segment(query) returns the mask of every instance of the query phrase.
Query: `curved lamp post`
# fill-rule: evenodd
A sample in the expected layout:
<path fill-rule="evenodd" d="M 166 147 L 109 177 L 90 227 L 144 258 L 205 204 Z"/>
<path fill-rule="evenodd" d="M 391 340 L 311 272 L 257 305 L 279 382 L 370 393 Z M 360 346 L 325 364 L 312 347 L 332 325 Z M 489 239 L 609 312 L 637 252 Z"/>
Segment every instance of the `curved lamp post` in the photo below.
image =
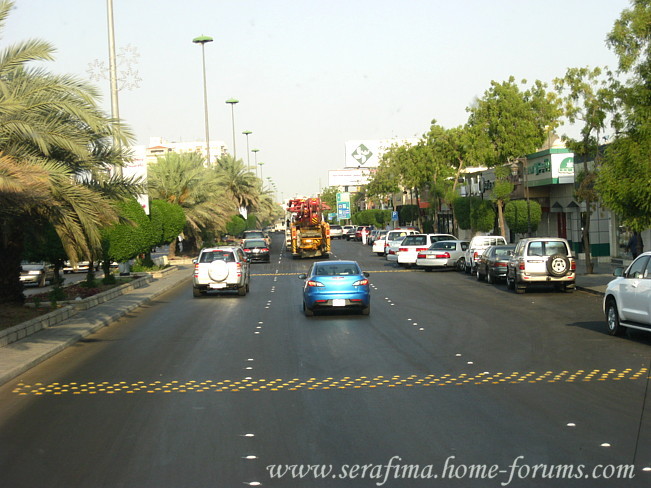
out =
<path fill-rule="evenodd" d="M 250 160 L 249 141 L 249 135 L 252 134 L 252 131 L 246 130 L 241 133 L 246 136 L 247 152 L 247 170 L 250 170 Z"/>
<path fill-rule="evenodd" d="M 205 128 L 206 138 L 206 145 L 207 163 L 210 167 L 211 162 L 210 157 L 210 152 L 209 127 L 208 114 L 207 91 L 206 76 L 205 53 L 204 48 L 206 43 L 213 42 L 213 38 L 206 36 L 201 36 L 194 38 L 192 42 L 197 44 L 201 44 L 202 50 L 203 81 L 204 95 Z"/>
<path fill-rule="evenodd" d="M 235 135 L 234 114 L 234 105 L 240 102 L 238 100 L 234 98 L 229 98 L 231 99 L 226 100 L 225 104 L 226 103 L 231 105 L 232 119 L 232 125 L 233 147 L 233 158 L 235 162 L 236 160 L 236 146 Z"/>

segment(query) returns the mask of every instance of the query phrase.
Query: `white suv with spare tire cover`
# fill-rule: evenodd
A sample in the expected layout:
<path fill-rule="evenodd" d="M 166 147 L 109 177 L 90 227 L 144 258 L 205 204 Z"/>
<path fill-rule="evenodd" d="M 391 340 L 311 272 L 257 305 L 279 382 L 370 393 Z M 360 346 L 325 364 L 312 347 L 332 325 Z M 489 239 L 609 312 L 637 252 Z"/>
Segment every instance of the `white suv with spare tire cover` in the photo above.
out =
<path fill-rule="evenodd" d="M 194 260 L 193 289 L 193 296 L 198 297 L 205 294 L 209 291 L 236 290 L 240 296 L 246 295 L 249 290 L 250 276 L 250 264 L 242 249 L 237 246 L 222 246 L 202 249 L 198 258 Z"/>
<path fill-rule="evenodd" d="M 571 253 L 570 245 L 566 239 L 555 237 L 537 237 L 523 239 L 518 242 L 508 263 L 506 279 L 507 287 L 519 293 L 524 293 L 529 285 L 533 283 L 544 283 L 553 284 L 564 292 L 573 292 L 575 288 L 576 270 L 576 262 Z"/>

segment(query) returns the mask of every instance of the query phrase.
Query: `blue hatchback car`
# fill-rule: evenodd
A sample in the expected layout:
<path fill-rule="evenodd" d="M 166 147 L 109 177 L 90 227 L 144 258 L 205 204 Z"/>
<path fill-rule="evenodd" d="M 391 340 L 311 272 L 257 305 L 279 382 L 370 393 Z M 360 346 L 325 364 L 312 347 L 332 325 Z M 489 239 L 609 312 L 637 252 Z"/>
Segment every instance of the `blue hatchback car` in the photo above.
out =
<path fill-rule="evenodd" d="M 370 315 L 370 291 L 368 273 L 362 271 L 358 263 L 354 261 L 321 261 L 313 264 L 308 274 L 300 274 L 299 278 L 305 280 L 303 291 L 303 309 L 306 316 L 313 316 L 316 310 L 324 310 L 355 309 L 360 311 L 364 315 Z"/>

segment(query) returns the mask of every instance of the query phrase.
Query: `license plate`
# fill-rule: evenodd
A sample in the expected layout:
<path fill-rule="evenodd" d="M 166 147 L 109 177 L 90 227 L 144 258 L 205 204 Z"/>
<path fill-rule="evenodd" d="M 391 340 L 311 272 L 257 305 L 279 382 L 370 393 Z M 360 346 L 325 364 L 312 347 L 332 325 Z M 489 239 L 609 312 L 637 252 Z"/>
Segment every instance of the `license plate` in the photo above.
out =
<path fill-rule="evenodd" d="M 211 283 L 213 284 L 209 284 L 209 288 L 214 289 L 219 289 L 224 288 L 226 287 L 226 283 Z"/>
<path fill-rule="evenodd" d="M 258 249 L 253 249 L 253 253 L 260 253 L 260 250 Z"/>
<path fill-rule="evenodd" d="M 333 299 L 333 303 L 332 301 L 334 307 L 342 307 L 346 305 L 346 300 L 344 299 Z"/>

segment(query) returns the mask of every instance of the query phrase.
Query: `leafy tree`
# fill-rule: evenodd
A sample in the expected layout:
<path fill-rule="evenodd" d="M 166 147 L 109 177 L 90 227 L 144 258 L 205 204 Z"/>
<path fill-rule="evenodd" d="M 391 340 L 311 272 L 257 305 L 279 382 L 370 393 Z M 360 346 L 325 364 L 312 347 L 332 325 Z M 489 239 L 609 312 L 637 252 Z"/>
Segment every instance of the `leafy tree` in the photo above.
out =
<path fill-rule="evenodd" d="M 625 9 L 617 20 L 607 38 L 607 44 L 618 57 L 618 71 L 628 76 L 628 81 L 624 84 L 612 82 L 616 111 L 614 115 L 615 126 L 618 131 L 614 141 L 605 152 L 603 161 L 595 185 L 603 203 L 621 217 L 623 223 L 633 230 L 639 232 L 651 226 L 651 149 L 651 103 L 651 27 L 651 0 L 632 0 L 630 9 Z"/>
<path fill-rule="evenodd" d="M 613 109 L 613 96 L 607 79 L 602 78 L 602 68 L 569 68 L 566 73 L 565 77 L 554 80 L 558 92 L 564 95 L 564 113 L 570 123 L 574 124 L 580 121 L 582 123 L 580 140 L 564 136 L 566 144 L 583 163 L 583 170 L 580 176 L 575 194 L 578 201 L 585 202 L 586 209 L 582 235 L 583 246 L 585 250 L 586 272 L 593 273 L 593 266 L 590 250 L 590 229 L 591 215 L 598 198 L 594 185 L 599 167 L 601 163 L 600 144 L 601 137 L 606 127 L 606 122 L 608 115 Z M 612 79 L 612 73 L 607 72 L 608 76 Z M 593 165 L 588 164 L 592 161 Z"/>
<path fill-rule="evenodd" d="M 480 232 L 485 233 L 493 231 L 495 224 L 495 209 L 491 201 L 482 199 L 477 197 L 470 197 L 470 212 L 471 228 Z"/>
<path fill-rule="evenodd" d="M 160 200 L 152 200 L 150 203 L 150 218 L 152 226 L 152 231 L 156 237 L 154 246 L 157 246 L 172 243 L 183 230 L 185 223 L 185 214 L 180 206 L 172 204 L 166 201 Z"/>
<path fill-rule="evenodd" d="M 537 201 L 513 200 L 506 203 L 504 211 L 505 220 L 510 230 L 517 234 L 525 234 L 529 232 L 530 225 L 532 233 L 536 231 L 541 220 L 542 214 L 542 209 L 540 205 Z"/>
<path fill-rule="evenodd" d="M 236 236 L 242 234 L 247 228 L 247 222 L 242 216 L 238 214 L 233 216 L 230 221 L 226 225 L 226 232 L 230 235 Z"/>
<path fill-rule="evenodd" d="M 460 229 L 467 230 L 471 229 L 471 200 L 477 197 L 457 197 L 452 203 L 453 208 L 457 223 Z"/>
<path fill-rule="evenodd" d="M 530 88 L 521 87 L 515 81 L 514 77 L 510 77 L 507 81 L 500 83 L 492 81 L 491 86 L 477 103 L 469 109 L 468 137 L 471 144 L 469 153 L 471 161 L 493 167 L 513 163 L 536 151 L 544 142 L 548 134 L 557 124 L 561 113 L 558 99 L 553 93 L 547 92 L 545 84 L 536 80 Z M 503 215 L 504 200 L 501 192 L 495 195 L 500 233 L 506 238 L 506 230 Z M 524 79 L 522 85 L 527 84 Z"/>
<path fill-rule="evenodd" d="M 111 261 L 125 262 L 141 254 L 149 253 L 152 247 L 158 244 L 160 236 L 152 230 L 152 224 L 138 201 L 134 199 L 127 199 L 117 204 L 119 214 L 123 222 L 114 224 L 102 230 L 103 240 L 102 248 L 103 254 L 103 268 L 105 276 L 110 276 L 110 265 Z"/>

